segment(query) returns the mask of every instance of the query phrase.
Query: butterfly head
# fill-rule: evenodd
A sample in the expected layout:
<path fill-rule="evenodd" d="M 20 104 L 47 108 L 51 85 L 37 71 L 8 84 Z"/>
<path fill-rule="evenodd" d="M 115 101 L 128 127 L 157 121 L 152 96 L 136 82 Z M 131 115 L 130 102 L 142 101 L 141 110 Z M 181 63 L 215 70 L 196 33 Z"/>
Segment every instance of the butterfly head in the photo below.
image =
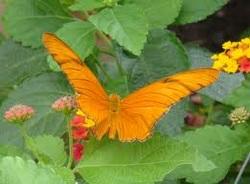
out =
<path fill-rule="evenodd" d="M 116 94 L 110 94 L 109 97 L 110 107 L 110 111 L 114 113 L 119 112 L 120 108 L 120 96 Z"/>

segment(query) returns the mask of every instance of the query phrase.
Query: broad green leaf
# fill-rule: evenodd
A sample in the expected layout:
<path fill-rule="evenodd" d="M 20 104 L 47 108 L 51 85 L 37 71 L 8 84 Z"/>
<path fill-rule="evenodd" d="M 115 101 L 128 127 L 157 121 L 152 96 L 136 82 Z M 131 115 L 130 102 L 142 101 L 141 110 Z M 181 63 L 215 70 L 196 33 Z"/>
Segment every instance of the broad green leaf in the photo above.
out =
<path fill-rule="evenodd" d="M 236 89 L 224 99 L 224 103 L 225 103 L 232 106 L 236 107 L 240 107 L 244 106 L 245 107 L 249 110 L 250 110 L 250 101 L 248 100 L 250 96 L 249 89 L 250 91 L 250 75 L 247 75 L 246 80 L 244 80 L 241 84 L 241 86 Z"/>
<path fill-rule="evenodd" d="M 71 22 L 63 25 L 63 27 L 59 29 L 56 33 L 57 36 L 69 45 L 71 49 L 72 49 L 83 59 L 90 55 L 91 54 L 93 49 L 94 49 L 95 43 L 95 39 L 94 35 L 95 31 L 96 31 L 94 26 L 90 23 L 85 21 L 86 22 L 80 21 L 74 21 L 76 22 Z"/>
<path fill-rule="evenodd" d="M 23 150 L 17 147 L 9 145 L 0 145 L 0 159 L 6 156 L 16 156 L 20 157 L 24 159 L 30 159 L 30 156 Z"/>
<path fill-rule="evenodd" d="M 66 184 L 66 182 L 64 182 L 60 176 L 59 176 L 50 168 L 38 165 L 33 161 L 31 160 L 26 161 L 22 159 L 19 157 L 5 157 L 1 159 L 0 160 L 0 183 L 3 184 Z"/>
<path fill-rule="evenodd" d="M 156 135 L 144 143 L 123 143 L 116 141 L 104 140 L 100 141 L 92 140 L 87 143 L 84 158 L 77 167 L 76 169 L 88 183 L 95 184 L 115 184 L 120 183 L 124 184 L 141 183 L 153 184 L 154 182 L 163 180 L 164 176 L 182 165 L 190 165 L 194 170 L 198 171 L 200 170 L 205 171 L 213 169 L 214 167 L 213 163 L 209 161 L 191 147 L 176 140 L 172 140 L 168 138 Z M 203 165 L 199 163 L 203 161 Z"/>
<path fill-rule="evenodd" d="M 188 59 L 184 48 L 180 41 L 176 38 L 174 34 L 168 31 L 160 30 L 155 30 L 150 33 L 148 37 L 148 41 L 144 48 L 143 52 L 139 59 L 136 63 L 130 75 L 129 84 L 130 89 L 133 90 L 137 88 L 150 83 L 160 78 L 174 74 L 177 72 L 188 69 L 189 65 Z"/>
<path fill-rule="evenodd" d="M 56 171 L 57 175 L 61 176 L 61 177 L 66 183 L 67 184 L 76 184 L 75 181 L 75 177 L 73 171 L 71 169 L 64 167 L 55 167 L 54 170 Z"/>
<path fill-rule="evenodd" d="M 193 146 L 202 154 L 211 161 L 216 164 L 216 168 L 210 171 L 206 172 L 195 172 L 189 167 L 179 168 L 178 172 L 179 176 L 186 178 L 188 182 L 197 184 L 204 183 L 209 184 L 218 183 L 224 178 L 228 171 L 231 165 L 236 161 L 244 159 L 250 150 L 250 146 L 249 127 L 244 129 L 234 130 L 229 129 L 227 126 L 208 126 L 197 130 L 193 132 L 189 132 L 180 137 L 181 140 Z"/>
<path fill-rule="evenodd" d="M 63 140 L 58 137 L 54 137 L 50 135 L 42 135 L 44 136 L 39 136 L 34 138 L 28 137 L 27 140 L 27 145 L 29 149 L 33 152 L 34 156 L 37 156 L 39 160 L 40 161 L 46 164 L 61 166 L 65 163 L 66 159 L 66 153 L 64 149 L 64 144 Z"/>
<path fill-rule="evenodd" d="M 127 1 L 135 4 L 143 10 L 144 10 L 144 12 L 148 21 L 150 29 L 157 28 L 163 28 L 170 24 L 174 22 L 176 18 L 179 14 L 180 8 L 181 10 L 182 0 L 127 0 Z"/>
<path fill-rule="evenodd" d="M 4 101 L 0 109 L 0 114 L 2 114 L 11 106 L 18 104 L 26 104 L 32 106 L 35 110 L 35 116 L 28 121 L 24 123 L 28 126 L 29 134 L 32 135 L 50 134 L 57 135 L 61 135 L 64 133 L 65 127 L 64 115 L 61 113 L 55 113 L 51 108 L 51 104 L 58 98 L 65 95 L 69 95 L 71 91 L 68 85 L 67 81 L 65 81 L 65 77 L 58 73 L 46 73 L 28 80 L 26 80 L 19 86 L 9 94 L 8 98 Z M 0 143 L 5 144 L 15 144 L 21 147 L 22 139 L 18 130 L 17 127 L 9 123 L 6 123 L 2 116 L 0 118 Z"/>
<path fill-rule="evenodd" d="M 65 23 L 72 21 L 72 19 L 69 15 L 63 8 L 59 1 L 59 0 L 14 0 L 9 2 L 5 13 L 3 18 L 4 22 L 4 27 L 7 33 L 9 33 L 16 41 L 20 41 L 24 46 L 28 46 L 37 47 L 41 46 L 41 37 L 44 32 L 55 32 Z"/>
<path fill-rule="evenodd" d="M 105 9 L 95 15 L 91 16 L 88 20 L 93 23 L 99 30 L 104 32 L 104 33 L 108 34 L 122 46 L 136 55 L 140 55 L 142 49 L 146 41 L 146 37 L 148 33 L 148 24 L 144 14 L 137 6 L 131 5 L 126 5 L 122 6 L 117 6 L 111 9 Z"/>
<path fill-rule="evenodd" d="M 70 8 L 70 10 L 77 11 L 89 11 L 99 8 L 105 7 L 105 5 L 104 0 L 76 0 L 76 2 L 68 8 Z"/>
<path fill-rule="evenodd" d="M 183 0 L 183 3 L 179 16 L 176 21 L 179 24 L 185 24 L 199 21 L 206 18 L 208 16 L 212 14 L 218 10 L 228 2 L 229 0 L 187 0 Z"/>
<path fill-rule="evenodd" d="M 212 85 L 206 88 L 201 90 L 200 93 L 206 95 L 215 100 L 222 102 L 225 97 L 226 96 L 232 93 L 232 91 L 236 89 L 244 79 L 244 76 L 241 74 L 235 74 L 233 75 L 221 72 L 219 79 Z M 211 67 L 212 63 L 212 60 L 210 59 L 212 54 L 207 50 L 203 48 L 201 48 L 197 46 L 191 45 L 187 45 L 186 48 L 188 55 L 190 63 L 192 63 L 192 68 Z"/>
<path fill-rule="evenodd" d="M 181 133 L 184 125 L 184 120 L 186 113 L 187 100 L 183 100 L 172 107 L 168 113 L 160 120 L 156 127 L 156 131 L 159 132 L 164 135 L 175 136 Z"/>
<path fill-rule="evenodd" d="M 24 80 L 31 77 L 43 72 L 49 69 L 45 61 L 46 57 L 45 53 L 40 50 L 36 50 L 22 47 L 21 45 L 13 42 L 9 40 L 9 41 L 4 42 L 0 47 L 0 65 L 1 63 L 0 71 L 1 75 L 0 80 L 0 105 L 2 100 L 6 97 L 11 90 L 13 90 Z"/>

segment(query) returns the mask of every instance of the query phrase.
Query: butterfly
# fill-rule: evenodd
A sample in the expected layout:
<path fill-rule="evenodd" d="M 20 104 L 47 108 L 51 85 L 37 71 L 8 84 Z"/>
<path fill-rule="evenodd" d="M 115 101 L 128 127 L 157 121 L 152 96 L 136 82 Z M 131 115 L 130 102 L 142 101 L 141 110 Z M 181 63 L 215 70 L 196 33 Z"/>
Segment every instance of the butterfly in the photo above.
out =
<path fill-rule="evenodd" d="M 109 138 L 113 139 L 117 138 L 121 141 L 125 142 L 136 141 L 145 141 L 151 134 L 154 127 L 161 117 L 170 110 L 171 106 L 183 98 L 198 90 L 211 84 L 216 81 L 219 75 L 219 71 L 211 68 L 206 68 L 194 69 L 178 73 L 174 75 L 160 79 L 150 84 L 135 91 L 123 99 L 117 94 L 110 94 L 109 96 L 93 73 L 74 51 L 55 35 L 51 33 L 43 33 L 43 41 L 44 45 L 57 63 L 59 64 L 62 70 L 66 75 L 70 83 L 73 87 L 77 95 L 76 100 L 80 110 L 84 112 L 87 116 L 95 122 L 95 125 L 92 130 L 97 139 L 101 139 L 107 133 Z"/>

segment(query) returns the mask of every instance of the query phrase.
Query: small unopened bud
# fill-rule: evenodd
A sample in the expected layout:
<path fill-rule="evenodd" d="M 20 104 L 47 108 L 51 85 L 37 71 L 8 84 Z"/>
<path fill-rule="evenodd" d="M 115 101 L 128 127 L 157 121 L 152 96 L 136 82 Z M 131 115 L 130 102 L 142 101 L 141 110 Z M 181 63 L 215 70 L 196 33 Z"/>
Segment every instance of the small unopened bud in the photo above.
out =
<path fill-rule="evenodd" d="M 245 123 L 250 117 L 250 112 L 244 107 L 240 107 L 238 108 L 237 108 L 230 113 L 229 118 L 232 122 L 233 125 L 241 123 Z"/>
<path fill-rule="evenodd" d="M 205 117 L 201 115 L 196 114 L 188 113 L 186 117 L 185 118 L 185 122 L 188 126 L 197 127 L 201 127 L 205 122 Z"/>
<path fill-rule="evenodd" d="M 15 105 L 10 108 L 4 113 L 4 117 L 7 121 L 16 123 L 20 123 L 25 121 L 29 119 L 33 116 L 34 112 L 34 109 L 31 107 L 26 105 L 18 104 L 19 105 Z"/>
<path fill-rule="evenodd" d="M 75 115 L 71 121 L 71 126 L 74 127 L 80 127 L 84 126 L 85 120 L 85 116 Z"/>
<path fill-rule="evenodd" d="M 76 109 L 77 106 L 76 103 L 75 97 L 71 96 L 64 96 L 60 98 L 55 101 L 52 105 L 52 109 L 56 110 L 55 111 L 65 112 L 67 112 L 65 113 L 70 112 Z"/>
<path fill-rule="evenodd" d="M 73 143 L 73 157 L 75 161 L 80 161 L 83 155 L 84 151 L 84 146 L 83 145 L 79 143 L 75 143 L 74 145 Z"/>

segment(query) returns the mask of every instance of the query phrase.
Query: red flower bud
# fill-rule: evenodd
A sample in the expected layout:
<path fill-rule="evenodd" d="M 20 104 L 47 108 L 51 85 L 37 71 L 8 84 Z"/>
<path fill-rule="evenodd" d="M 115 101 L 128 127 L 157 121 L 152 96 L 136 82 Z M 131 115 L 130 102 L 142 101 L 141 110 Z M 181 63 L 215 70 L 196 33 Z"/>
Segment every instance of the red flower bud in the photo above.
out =
<path fill-rule="evenodd" d="M 79 143 L 75 143 L 73 146 L 73 157 L 75 161 L 80 161 L 83 155 L 84 151 L 84 146 L 83 145 Z"/>
<path fill-rule="evenodd" d="M 88 130 L 84 127 L 78 127 L 74 129 L 73 128 L 72 133 L 73 139 L 77 140 L 86 139 L 87 139 L 88 134 Z"/>
<path fill-rule="evenodd" d="M 71 121 L 71 126 L 74 127 L 82 127 L 85 122 L 85 117 L 84 116 L 76 115 L 75 115 Z"/>

